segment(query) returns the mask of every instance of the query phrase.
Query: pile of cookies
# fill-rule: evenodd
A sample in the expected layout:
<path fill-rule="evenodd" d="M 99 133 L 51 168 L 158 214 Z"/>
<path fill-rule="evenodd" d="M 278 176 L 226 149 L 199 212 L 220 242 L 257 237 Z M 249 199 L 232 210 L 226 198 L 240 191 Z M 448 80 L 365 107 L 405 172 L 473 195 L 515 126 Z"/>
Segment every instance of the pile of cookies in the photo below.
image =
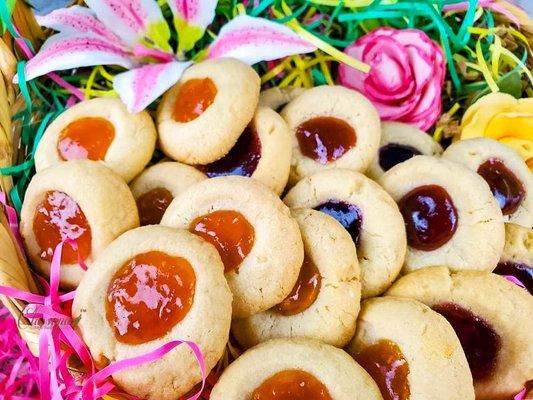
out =
<path fill-rule="evenodd" d="M 100 98 L 81 102 L 60 115 L 46 130 L 35 156 L 37 172 L 26 191 L 21 217 L 21 231 L 33 267 L 47 276 L 56 245 L 67 238 L 77 241 L 64 247 L 60 283 L 65 288 L 77 288 L 72 314 L 80 317 L 79 330 L 98 365 L 143 354 L 173 339 L 193 341 L 200 346 L 209 371 L 222 359 L 230 334 L 245 352 L 227 367 L 211 392 L 211 400 L 355 400 L 428 400 L 509 399 L 533 376 L 533 291 L 533 177 L 521 157 L 497 142 L 482 138 L 456 142 L 445 150 L 428 135 L 404 123 L 381 122 L 373 104 L 358 92 L 339 86 L 322 86 L 307 90 L 273 88 L 260 93 L 260 78 L 251 67 L 230 58 L 195 63 L 162 99 L 154 119 L 147 112 L 131 115 L 117 98 Z M 113 374 L 114 381 L 128 392 L 145 399 L 179 399 L 202 380 L 192 350 L 180 346 L 158 360 Z M 492 272 L 521 278 L 527 290 Z M 167 157 L 153 163 L 156 146 Z M 86 272 L 77 263 L 81 259 L 89 266 Z"/>

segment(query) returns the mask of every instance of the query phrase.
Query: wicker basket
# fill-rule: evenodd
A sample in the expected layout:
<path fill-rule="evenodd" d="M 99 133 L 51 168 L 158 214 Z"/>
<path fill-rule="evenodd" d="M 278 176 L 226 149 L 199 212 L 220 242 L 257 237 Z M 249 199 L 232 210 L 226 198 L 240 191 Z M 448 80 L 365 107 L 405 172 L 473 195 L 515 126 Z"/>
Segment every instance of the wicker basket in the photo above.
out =
<path fill-rule="evenodd" d="M 22 109 L 23 101 L 16 86 L 11 83 L 16 70 L 16 65 L 18 58 L 13 38 L 7 32 L 0 40 L 0 167 L 4 167 L 17 164 L 25 159 L 27 149 L 21 148 L 20 143 L 20 127 L 12 123 L 12 116 Z M 0 285 L 8 286 L 35 293 L 39 292 L 36 277 L 26 261 L 25 256 L 21 253 L 11 232 L 4 210 L 0 204 Z M 13 15 L 13 21 L 22 36 L 30 40 L 37 49 L 44 39 L 50 32 L 41 30 L 37 23 L 31 10 L 22 0 L 17 0 Z M 21 334 L 34 354 L 38 355 L 38 330 L 30 328 L 22 313 L 25 306 L 24 302 L 4 297 L 0 297 L 2 302 L 16 319 L 21 322 L 18 327 Z M 521 31 L 527 36 L 533 48 L 533 20 L 521 9 L 506 1 L 497 1 L 521 21 Z M 5 193 L 9 192 L 13 185 L 12 177 L 0 175 L 0 190 Z"/>

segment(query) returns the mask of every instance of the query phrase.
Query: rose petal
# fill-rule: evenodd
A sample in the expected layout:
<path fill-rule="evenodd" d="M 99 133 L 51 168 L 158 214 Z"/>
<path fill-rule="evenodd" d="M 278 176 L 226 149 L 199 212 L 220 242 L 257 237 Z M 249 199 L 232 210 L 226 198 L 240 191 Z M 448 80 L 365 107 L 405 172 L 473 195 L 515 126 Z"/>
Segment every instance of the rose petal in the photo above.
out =
<path fill-rule="evenodd" d="M 304 40 L 289 28 L 283 25 L 260 18 L 251 17 L 246 15 L 240 15 L 229 22 L 222 28 L 218 36 L 209 48 L 207 58 L 230 57 L 238 59 L 249 64 L 253 64 L 262 61 L 268 61 L 282 58 L 289 55 L 306 53 L 314 51 L 316 48 Z"/>
<path fill-rule="evenodd" d="M 113 86 L 130 112 L 135 113 L 142 111 L 178 81 L 185 70 L 191 63 L 174 61 L 167 63 L 151 64 L 122 73 L 117 75 L 113 82 Z"/>
<path fill-rule="evenodd" d="M 212 22 L 215 17 L 215 11 L 218 0 L 168 0 L 168 4 L 174 15 L 174 21 L 176 29 L 178 33 L 179 45 L 180 49 L 186 51 L 192 48 L 197 41 L 202 37 L 208 25 Z"/>

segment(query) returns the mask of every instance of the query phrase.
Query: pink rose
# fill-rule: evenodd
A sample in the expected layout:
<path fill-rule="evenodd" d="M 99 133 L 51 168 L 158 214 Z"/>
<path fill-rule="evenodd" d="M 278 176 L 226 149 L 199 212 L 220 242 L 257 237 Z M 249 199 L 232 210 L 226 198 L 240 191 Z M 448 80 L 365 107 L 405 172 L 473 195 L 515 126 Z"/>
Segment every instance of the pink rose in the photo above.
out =
<path fill-rule="evenodd" d="M 446 70 L 443 52 L 440 47 L 422 31 L 415 29 L 378 28 L 362 37 L 345 49 L 345 53 L 370 65 L 372 70 L 367 74 L 341 63 L 339 69 L 339 83 L 345 86 L 359 91 L 368 97 L 377 108 L 383 120 L 393 120 L 412 124 L 423 130 L 428 130 L 440 117 L 442 108 L 441 95 Z"/>

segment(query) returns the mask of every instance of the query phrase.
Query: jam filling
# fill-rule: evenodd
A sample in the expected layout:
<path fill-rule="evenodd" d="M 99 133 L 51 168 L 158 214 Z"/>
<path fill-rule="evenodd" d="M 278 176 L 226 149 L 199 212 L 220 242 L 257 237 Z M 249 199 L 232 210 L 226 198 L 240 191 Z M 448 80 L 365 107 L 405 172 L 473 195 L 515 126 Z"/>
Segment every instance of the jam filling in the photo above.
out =
<path fill-rule="evenodd" d="M 166 210 L 173 199 L 173 195 L 169 190 L 159 187 L 161 188 L 155 188 L 141 195 L 137 200 L 137 206 L 138 208 L 141 226 L 159 224 Z"/>
<path fill-rule="evenodd" d="M 251 400 L 332 400 L 328 390 L 325 385 L 312 375 L 304 371 L 293 369 L 295 370 L 285 370 L 277 373 L 267 379 L 258 387 L 252 392 Z"/>
<path fill-rule="evenodd" d="M 220 255 L 225 268 L 225 272 L 229 272 L 238 268 L 244 258 L 248 255 L 252 248 L 254 243 L 255 232 L 253 227 L 241 213 L 230 210 L 219 210 L 197 218 L 190 224 L 189 230 L 215 246 Z"/>
<path fill-rule="evenodd" d="M 179 257 L 175 257 L 159 251 L 151 251 L 146 253 L 139 254 L 128 261 L 115 273 L 107 289 L 106 306 L 106 317 L 109 323 L 113 327 L 115 336 L 119 342 L 127 344 L 142 344 L 160 338 L 170 331 L 176 324 L 183 320 L 191 308 L 195 293 L 196 277 L 193 269 L 186 259 Z"/>
<path fill-rule="evenodd" d="M 415 156 L 421 154 L 421 152 L 415 148 L 407 145 L 398 144 L 394 143 L 390 143 L 380 148 L 379 153 L 379 164 L 383 171 L 387 171 L 396 165 L 405 161 Z"/>
<path fill-rule="evenodd" d="M 415 249 L 426 251 L 431 251 L 437 249 L 449 241 L 453 236 L 457 228 L 458 222 L 458 213 L 450 196 L 445 189 L 437 185 L 428 185 L 416 188 L 404 195 L 398 204 L 406 225 L 408 244 Z"/>
<path fill-rule="evenodd" d="M 205 78 L 203 79 L 190 79 L 182 84 L 177 94 L 173 110 L 173 117 L 175 121 L 183 123 L 189 122 L 197 118 L 206 111 L 207 108 L 213 103 L 217 93 L 217 89 L 213 81 L 209 78 Z"/>
<path fill-rule="evenodd" d="M 276 311 L 285 316 L 295 315 L 304 311 L 314 303 L 320 291 L 321 276 L 315 264 L 306 255 L 299 274 L 298 279 L 290 294 L 279 304 L 275 308 Z"/>
<path fill-rule="evenodd" d="M 321 164 L 326 164 L 341 157 L 356 145 L 356 132 L 348 123 L 340 119 L 333 117 L 315 117 L 304 122 L 299 125 L 296 130 L 296 135 L 300 149 L 303 155 L 312 159 Z"/>
<path fill-rule="evenodd" d="M 219 176 L 236 175 L 250 177 L 255 171 L 261 157 L 261 143 L 256 130 L 249 125 L 240 136 L 232 149 L 222 158 L 210 164 L 196 167 L 210 178 Z"/>
<path fill-rule="evenodd" d="M 62 241 L 66 239 L 71 239 L 76 241 L 78 248 L 77 252 L 71 245 L 65 245 L 62 254 L 62 262 L 66 264 L 73 264 L 77 263 L 78 257 L 78 253 L 83 261 L 90 255 L 91 251 L 92 239 L 90 226 L 85 215 L 76 202 L 65 193 L 58 191 L 50 191 L 45 194 L 43 201 L 37 206 L 33 221 L 33 230 L 36 241 L 41 251 L 40 256 L 42 260 L 51 261 L 56 246 Z"/>
<path fill-rule="evenodd" d="M 103 160 L 115 136 L 115 129 L 113 124 L 106 119 L 98 117 L 85 117 L 72 122 L 64 128 L 60 134 L 57 147 L 60 157 L 64 160 L 87 159 L 96 161 Z"/>
<path fill-rule="evenodd" d="M 350 234 L 356 246 L 359 246 L 362 222 L 362 214 L 360 210 L 357 206 L 337 200 L 330 200 L 317 206 L 313 209 L 323 212 L 337 220 Z"/>
<path fill-rule="evenodd" d="M 514 213 L 518 208 L 525 196 L 525 190 L 521 182 L 512 171 L 508 169 L 502 161 L 497 159 L 491 158 L 479 166 L 477 173 L 482 176 L 488 184 L 504 215 L 508 215 Z"/>
<path fill-rule="evenodd" d="M 444 303 L 431 307 L 437 312 L 444 316 L 452 326 L 459 339 L 464 351 L 474 379 L 483 379 L 491 376 L 495 368 L 498 352 L 501 346 L 501 339 L 491 326 L 484 320 L 463 307 L 453 303 Z"/>
<path fill-rule="evenodd" d="M 408 400 L 410 396 L 410 389 L 408 381 L 409 370 L 409 366 L 398 346 L 395 343 L 388 340 L 381 340 L 376 343 L 365 348 L 355 356 L 355 360 L 365 369 L 377 384 L 384 399 L 385 400 Z"/>
<path fill-rule="evenodd" d="M 522 263 L 510 262 L 500 262 L 496 268 L 493 272 L 499 275 L 505 276 L 506 275 L 514 276 L 516 278 L 526 287 L 530 294 L 533 294 L 533 267 L 527 265 Z"/>

